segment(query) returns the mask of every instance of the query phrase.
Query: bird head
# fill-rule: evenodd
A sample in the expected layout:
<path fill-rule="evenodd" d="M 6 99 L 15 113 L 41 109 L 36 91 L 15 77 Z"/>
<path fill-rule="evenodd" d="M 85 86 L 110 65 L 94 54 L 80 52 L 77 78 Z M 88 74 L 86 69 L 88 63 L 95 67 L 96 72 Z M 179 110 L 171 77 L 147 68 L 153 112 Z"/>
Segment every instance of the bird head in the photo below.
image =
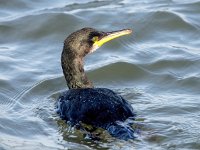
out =
<path fill-rule="evenodd" d="M 74 32 L 67 37 L 64 44 L 66 50 L 69 51 L 77 56 L 79 56 L 83 57 L 88 54 L 93 52 L 107 42 L 119 37 L 125 35 L 132 33 L 132 30 L 130 29 L 125 29 L 116 31 L 108 32 L 99 31 L 95 29 L 91 28 L 83 28 L 79 30 L 75 32 Z"/>

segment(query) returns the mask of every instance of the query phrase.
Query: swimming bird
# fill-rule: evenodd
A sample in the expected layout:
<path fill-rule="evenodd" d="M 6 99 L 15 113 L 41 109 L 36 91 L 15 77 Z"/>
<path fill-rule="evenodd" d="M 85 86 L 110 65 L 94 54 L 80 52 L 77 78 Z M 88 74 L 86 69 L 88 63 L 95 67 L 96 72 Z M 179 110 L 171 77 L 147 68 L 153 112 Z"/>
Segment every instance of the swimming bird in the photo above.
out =
<path fill-rule="evenodd" d="M 124 121 L 129 118 L 134 118 L 135 114 L 132 107 L 129 102 L 122 97 L 111 90 L 106 88 L 95 88 L 92 83 L 87 77 L 84 70 L 84 57 L 88 54 L 93 52 L 100 47 L 105 43 L 111 40 L 119 37 L 125 35 L 129 34 L 133 31 L 130 29 L 125 29 L 111 32 L 107 32 L 99 31 L 95 29 L 91 28 L 83 28 L 79 30 L 72 33 L 65 39 L 62 53 L 61 58 L 62 67 L 63 71 L 69 90 L 60 96 L 58 102 L 58 113 L 62 119 L 66 120 L 72 126 L 83 124 L 91 125 L 95 129 L 99 127 L 105 129 L 114 137 L 125 140 L 134 138 L 134 130 L 129 126 L 125 126 L 120 123 Z"/>

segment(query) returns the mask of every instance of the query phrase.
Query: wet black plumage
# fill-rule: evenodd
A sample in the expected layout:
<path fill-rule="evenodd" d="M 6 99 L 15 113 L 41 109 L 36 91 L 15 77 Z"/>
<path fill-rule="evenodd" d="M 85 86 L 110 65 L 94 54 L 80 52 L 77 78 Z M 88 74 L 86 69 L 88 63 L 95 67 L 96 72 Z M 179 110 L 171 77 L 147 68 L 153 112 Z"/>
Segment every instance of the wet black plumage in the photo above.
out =
<path fill-rule="evenodd" d="M 119 32 L 123 32 L 123 30 L 116 32 L 101 32 L 91 28 L 84 28 L 71 34 L 65 41 L 61 59 L 62 63 L 63 72 L 65 76 L 69 90 L 60 96 L 58 102 L 58 112 L 61 118 L 69 122 L 73 126 L 82 123 L 86 124 L 91 125 L 96 128 L 99 127 L 106 129 L 112 135 L 121 139 L 125 139 L 134 138 L 134 130 L 130 127 L 126 127 L 118 123 L 119 121 L 123 122 L 130 117 L 133 118 L 135 117 L 132 106 L 122 97 L 111 90 L 106 88 L 94 88 L 92 82 L 88 80 L 84 72 L 83 63 L 83 58 L 86 54 L 90 53 L 96 49 L 95 44 L 94 37 L 98 37 L 99 42 L 102 39 L 115 34 Z"/>
<path fill-rule="evenodd" d="M 74 125 L 78 123 L 81 121 L 87 124 L 89 124 L 98 127 L 103 127 L 105 128 L 109 123 L 113 123 L 117 120 L 120 121 L 124 121 L 129 117 L 133 116 L 133 110 L 129 103 L 120 96 L 115 93 L 111 90 L 104 88 L 87 88 L 85 89 L 71 89 L 67 91 L 64 95 L 60 97 L 60 102 L 62 103 L 59 108 L 61 113 L 60 114 L 62 118 L 69 121 Z"/>

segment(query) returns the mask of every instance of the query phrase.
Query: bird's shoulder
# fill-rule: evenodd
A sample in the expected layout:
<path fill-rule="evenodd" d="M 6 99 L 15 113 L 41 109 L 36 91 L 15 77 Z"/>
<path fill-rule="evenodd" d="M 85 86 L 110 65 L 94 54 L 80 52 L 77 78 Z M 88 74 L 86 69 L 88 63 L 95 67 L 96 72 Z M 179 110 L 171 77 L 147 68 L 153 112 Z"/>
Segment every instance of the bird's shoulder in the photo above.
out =
<path fill-rule="evenodd" d="M 67 101 L 80 100 L 78 101 L 85 100 L 107 100 L 111 99 L 122 100 L 123 102 L 123 98 L 119 95 L 110 89 L 106 88 L 85 88 L 83 89 L 70 89 L 67 91 L 61 94 L 60 98 L 58 99 L 69 100 Z"/>

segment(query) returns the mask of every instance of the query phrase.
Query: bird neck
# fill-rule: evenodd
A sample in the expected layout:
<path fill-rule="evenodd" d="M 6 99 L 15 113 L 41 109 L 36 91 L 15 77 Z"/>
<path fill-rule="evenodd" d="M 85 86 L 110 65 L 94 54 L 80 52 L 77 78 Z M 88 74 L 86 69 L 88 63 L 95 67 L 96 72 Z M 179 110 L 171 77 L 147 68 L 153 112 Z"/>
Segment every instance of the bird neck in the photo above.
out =
<path fill-rule="evenodd" d="M 82 58 L 79 56 L 67 55 L 65 51 L 63 51 L 61 58 L 62 67 L 65 78 L 69 89 L 87 88 L 93 88 L 93 85 L 91 81 L 89 81 L 84 71 L 84 66 L 83 68 L 84 63 L 83 58 Z"/>

